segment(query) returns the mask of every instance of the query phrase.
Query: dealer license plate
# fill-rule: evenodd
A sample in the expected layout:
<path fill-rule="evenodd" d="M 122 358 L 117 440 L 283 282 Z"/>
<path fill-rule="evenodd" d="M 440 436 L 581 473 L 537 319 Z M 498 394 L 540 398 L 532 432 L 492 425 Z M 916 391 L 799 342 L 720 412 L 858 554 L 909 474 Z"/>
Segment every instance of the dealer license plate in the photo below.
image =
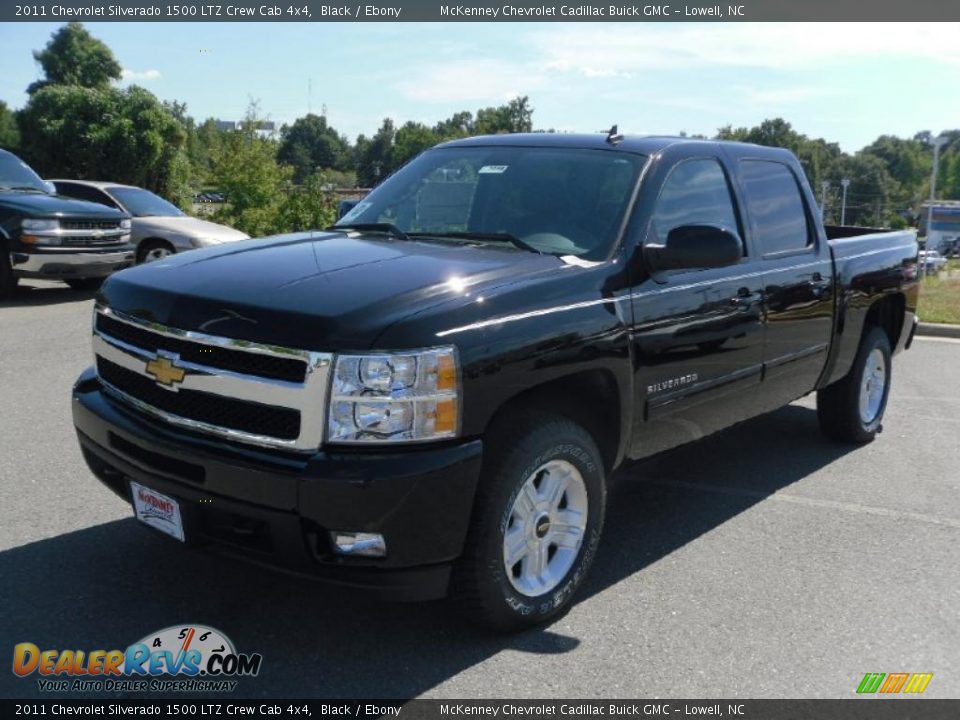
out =
<path fill-rule="evenodd" d="M 185 540 L 181 515 L 178 501 L 170 497 L 131 481 L 130 484 L 136 518 L 140 521 L 183 542 Z"/>

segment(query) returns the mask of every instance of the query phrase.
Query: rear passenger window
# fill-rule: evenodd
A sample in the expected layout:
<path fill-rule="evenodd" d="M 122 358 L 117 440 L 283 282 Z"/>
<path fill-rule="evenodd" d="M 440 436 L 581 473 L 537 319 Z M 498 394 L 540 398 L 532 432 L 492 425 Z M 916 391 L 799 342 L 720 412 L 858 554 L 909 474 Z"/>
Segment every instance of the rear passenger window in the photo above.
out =
<path fill-rule="evenodd" d="M 664 184 L 657 202 L 652 219 L 655 231 L 659 239 L 665 240 L 671 230 L 682 225 L 701 224 L 722 225 L 734 231 L 739 230 L 728 181 L 719 162 L 713 159 L 698 159 L 682 162 L 673 169 Z"/>
<path fill-rule="evenodd" d="M 747 160 L 740 163 L 746 194 L 746 204 L 762 254 L 767 255 L 804 249 L 812 244 L 812 237 L 808 224 L 806 211 L 798 182 L 792 171 L 785 165 L 777 162 L 753 160 Z"/>

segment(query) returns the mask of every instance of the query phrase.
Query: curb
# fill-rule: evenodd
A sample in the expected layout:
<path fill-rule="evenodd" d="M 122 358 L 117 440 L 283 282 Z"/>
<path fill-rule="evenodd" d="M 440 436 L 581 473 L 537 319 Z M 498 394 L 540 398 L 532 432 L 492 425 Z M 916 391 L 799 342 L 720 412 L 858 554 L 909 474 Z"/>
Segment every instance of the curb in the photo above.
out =
<path fill-rule="evenodd" d="M 930 323 L 920 322 L 916 334 L 918 336 L 929 336 L 955 338 L 960 338 L 960 325 L 936 323 Z"/>

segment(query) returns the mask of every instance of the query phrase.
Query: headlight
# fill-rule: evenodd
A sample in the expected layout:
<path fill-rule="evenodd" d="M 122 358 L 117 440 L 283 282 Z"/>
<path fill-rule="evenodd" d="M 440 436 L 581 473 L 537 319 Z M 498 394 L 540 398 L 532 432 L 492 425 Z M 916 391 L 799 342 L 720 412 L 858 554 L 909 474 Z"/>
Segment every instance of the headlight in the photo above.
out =
<path fill-rule="evenodd" d="M 60 229 L 60 222 L 56 219 L 25 219 L 21 221 L 21 226 L 24 231 L 47 231 Z"/>
<path fill-rule="evenodd" d="M 426 441 L 453 437 L 457 434 L 460 415 L 457 362 L 454 347 L 442 347 L 417 351 L 382 354 L 356 355 L 339 355 L 336 360 L 328 412 L 327 441 L 343 443 L 377 443 Z"/>
<path fill-rule="evenodd" d="M 132 226 L 132 221 L 128 218 L 121 220 L 119 226 L 121 229 L 130 230 Z"/>

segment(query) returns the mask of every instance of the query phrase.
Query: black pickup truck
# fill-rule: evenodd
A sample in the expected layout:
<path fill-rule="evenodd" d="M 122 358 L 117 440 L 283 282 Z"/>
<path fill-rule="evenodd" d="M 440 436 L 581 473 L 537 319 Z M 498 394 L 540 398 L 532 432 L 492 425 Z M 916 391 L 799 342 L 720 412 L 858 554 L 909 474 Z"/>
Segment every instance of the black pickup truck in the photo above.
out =
<path fill-rule="evenodd" d="M 0 149 L 0 299 L 8 298 L 14 293 L 20 278 L 61 280 L 78 290 L 95 289 L 109 273 L 133 265 L 135 247 L 130 244 L 131 222 L 129 215 L 96 203 L 81 201 L 55 194 L 52 184 L 45 182 L 25 163 L 9 151 Z"/>
<path fill-rule="evenodd" d="M 388 179 L 328 230 L 237 242 L 121 272 L 107 280 L 96 302 L 93 330 L 95 365 L 80 376 L 73 393 L 73 416 L 84 457 L 97 478 L 133 505 L 137 518 L 187 544 L 207 545 L 265 564 L 407 599 L 454 595 L 475 619 L 508 630 L 544 621 L 567 609 L 600 544 L 608 480 L 621 463 L 679 446 L 817 391 L 820 423 L 828 438 L 864 444 L 879 432 L 890 386 L 892 356 L 909 346 L 916 326 L 918 248 L 913 233 L 824 227 L 797 158 L 785 150 L 674 138 L 534 134 L 465 139 L 433 147 Z"/>

